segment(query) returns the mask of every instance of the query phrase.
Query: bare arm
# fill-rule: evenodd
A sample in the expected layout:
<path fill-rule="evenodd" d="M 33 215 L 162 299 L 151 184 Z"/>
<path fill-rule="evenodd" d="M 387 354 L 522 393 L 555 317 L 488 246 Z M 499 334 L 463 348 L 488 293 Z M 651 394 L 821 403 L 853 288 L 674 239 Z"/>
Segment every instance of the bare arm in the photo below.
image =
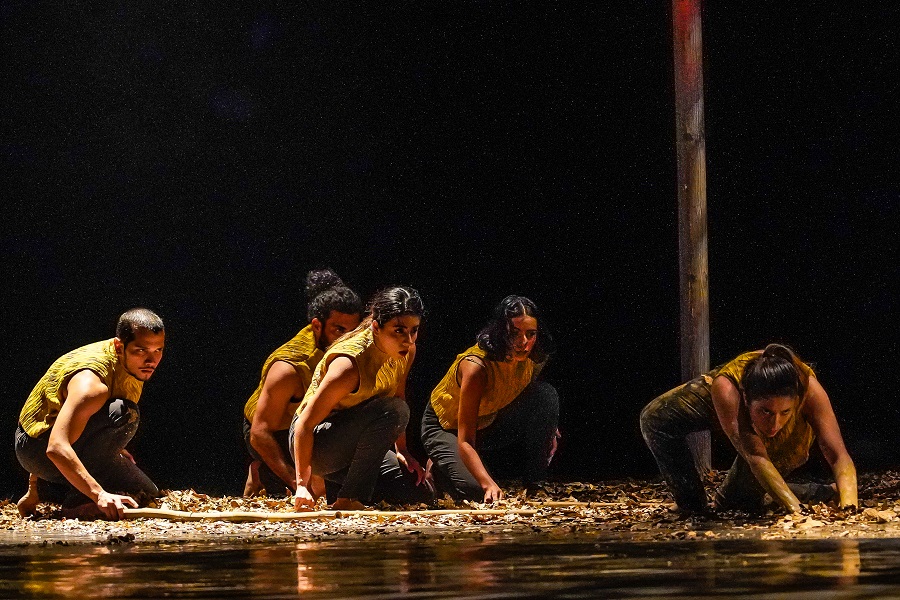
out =
<path fill-rule="evenodd" d="M 107 493 L 87 470 L 73 449 L 72 444 L 80 438 L 90 417 L 103 407 L 109 398 L 110 391 L 95 372 L 84 370 L 72 376 L 65 388 L 66 397 L 59 414 L 51 429 L 48 444 L 47 455 L 65 477 L 74 487 L 94 501 L 105 516 L 110 519 L 118 519 L 124 515 L 124 506 L 138 507 L 136 503 L 131 497 Z"/>
<path fill-rule="evenodd" d="M 824 456 L 831 467 L 837 486 L 840 498 L 840 506 L 858 506 L 856 468 L 847 451 L 828 395 L 815 377 L 810 377 L 806 401 L 803 408 L 803 414 L 815 432 Z"/>
<path fill-rule="evenodd" d="M 359 385 L 359 370 L 350 358 L 343 356 L 338 356 L 329 364 L 323 380 L 313 396 L 301 412 L 294 430 L 294 455 L 296 471 L 296 489 L 294 501 L 296 510 L 305 506 L 314 507 L 313 496 L 308 488 L 311 475 L 311 465 L 314 429 L 328 416 L 339 401 L 354 391 Z"/>
<path fill-rule="evenodd" d="M 799 512 L 801 508 L 799 502 L 769 458 L 763 443 L 753 428 L 745 411 L 742 416 L 740 409 L 741 400 L 739 391 L 731 380 L 723 376 L 718 376 L 712 382 L 712 395 L 714 406 L 722 428 L 737 451 L 747 462 L 756 479 L 768 493 L 782 505 L 793 512 Z"/>
<path fill-rule="evenodd" d="M 276 361 L 269 367 L 257 404 L 250 430 L 250 443 L 273 472 L 293 491 L 296 484 L 295 469 L 288 461 L 274 436 L 274 432 L 285 428 L 284 422 L 289 411 L 290 399 L 303 393 L 301 379 L 294 367 L 283 361 Z M 276 489 L 269 492 L 275 493 Z"/>
<path fill-rule="evenodd" d="M 461 382 L 460 400 L 458 418 L 458 449 L 463 463 L 485 491 L 484 502 L 492 502 L 502 498 L 502 491 L 487 471 L 475 447 L 477 428 L 479 404 L 487 383 L 487 376 L 483 365 L 465 359 L 459 362 L 458 368 L 460 372 Z"/>
<path fill-rule="evenodd" d="M 418 461 L 408 450 L 406 440 L 406 430 L 401 432 L 396 441 L 396 446 L 399 462 L 404 465 L 409 472 L 416 474 L 417 478 L 416 485 L 421 484 L 425 478 L 425 472 Z M 414 360 L 416 352 L 416 345 L 411 345 L 409 353 L 409 357 L 406 370 L 398 383 L 397 392 L 397 396 L 406 401 L 406 382 Z"/>

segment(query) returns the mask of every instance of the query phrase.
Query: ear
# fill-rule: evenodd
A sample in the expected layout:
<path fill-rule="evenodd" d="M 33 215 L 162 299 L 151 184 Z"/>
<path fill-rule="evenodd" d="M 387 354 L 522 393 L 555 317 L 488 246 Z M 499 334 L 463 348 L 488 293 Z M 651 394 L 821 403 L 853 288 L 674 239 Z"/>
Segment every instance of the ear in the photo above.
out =
<path fill-rule="evenodd" d="M 371 322 L 371 327 L 373 334 L 378 334 L 380 330 L 380 326 L 379 326 L 378 322 L 373 319 L 372 324 Z"/>
<path fill-rule="evenodd" d="M 314 333 L 316 340 L 320 338 L 322 331 L 323 325 L 318 318 L 314 317 L 311 321 L 310 324 Z"/>
<path fill-rule="evenodd" d="M 124 346 L 121 341 L 118 337 L 116 337 L 112 340 L 114 341 L 114 346 L 116 353 L 121 355 L 124 354 Z"/>

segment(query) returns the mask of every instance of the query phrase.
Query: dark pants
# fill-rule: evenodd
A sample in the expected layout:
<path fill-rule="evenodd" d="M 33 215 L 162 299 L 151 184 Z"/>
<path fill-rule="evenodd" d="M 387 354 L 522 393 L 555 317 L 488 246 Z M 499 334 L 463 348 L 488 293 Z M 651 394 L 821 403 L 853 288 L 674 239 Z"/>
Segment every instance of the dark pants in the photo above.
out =
<path fill-rule="evenodd" d="M 431 502 L 433 495 L 426 485 L 416 486 L 414 477 L 403 468 L 392 450 L 397 439 L 405 429 L 409 419 L 409 408 L 404 400 L 394 397 L 373 398 L 351 408 L 333 412 L 314 429 L 312 460 L 312 473 L 340 486 L 335 496 L 341 498 L 354 499 L 366 504 L 383 501 L 393 504 Z M 289 443 L 293 448 L 295 428 L 299 417 L 295 415 L 289 430 Z"/>
<path fill-rule="evenodd" d="M 150 499 L 159 496 L 159 491 L 155 484 L 129 459 L 120 454 L 136 432 L 140 418 L 136 403 L 123 399 L 110 399 L 103 407 L 90 417 L 81 436 L 72 445 L 77 455 L 89 473 L 107 492 L 132 496 L 140 503 L 145 503 Z M 19 462 L 28 472 L 39 477 L 38 494 L 42 501 L 60 502 L 67 508 L 91 502 L 89 498 L 74 488 L 66 479 L 46 454 L 50 435 L 49 430 L 33 439 L 18 425 L 15 436 L 15 450 Z"/>
<path fill-rule="evenodd" d="M 289 486 L 270 469 L 263 458 L 250 443 L 250 434 L 251 422 L 244 417 L 242 431 L 247 450 L 253 459 L 260 462 L 259 471 L 259 477 L 262 484 L 268 495 L 273 496 L 280 495 Z M 271 432 L 274 438 L 289 464 L 293 465 L 293 455 L 291 451 L 288 438 L 289 429 Z"/>
<path fill-rule="evenodd" d="M 559 412 L 559 398 L 556 389 L 544 382 L 532 382 L 508 405 L 499 411 L 494 421 L 487 427 L 477 432 L 475 447 L 483 463 L 494 478 L 521 478 L 526 485 L 546 479 L 553 439 L 558 428 Z M 445 490 L 456 499 L 468 499 L 480 502 L 484 500 L 484 490 L 466 467 L 459 454 L 457 430 L 447 430 L 442 427 L 430 403 L 426 407 L 422 420 L 422 442 L 429 457 L 433 461 L 438 488 Z"/>
<path fill-rule="evenodd" d="M 710 385 L 702 376 L 665 393 L 651 401 L 642 411 L 640 417 L 641 432 L 679 508 L 683 510 L 696 512 L 706 510 L 708 504 L 703 482 L 687 440 L 688 434 L 713 429 L 718 422 L 711 398 Z"/>
<path fill-rule="evenodd" d="M 641 411 L 640 424 L 642 434 L 679 509 L 692 512 L 702 512 L 709 508 L 702 478 L 687 440 L 688 434 L 700 431 L 721 431 L 712 401 L 710 384 L 701 376 L 654 399 Z M 741 456 L 737 456 L 724 481 L 715 493 L 715 504 L 718 509 L 756 510 L 763 507 L 766 493 L 756 479 L 747 463 Z M 801 502 L 827 502 L 835 495 L 834 490 L 829 485 L 787 483 Z M 789 472 L 781 472 L 782 477 L 787 477 Z"/>

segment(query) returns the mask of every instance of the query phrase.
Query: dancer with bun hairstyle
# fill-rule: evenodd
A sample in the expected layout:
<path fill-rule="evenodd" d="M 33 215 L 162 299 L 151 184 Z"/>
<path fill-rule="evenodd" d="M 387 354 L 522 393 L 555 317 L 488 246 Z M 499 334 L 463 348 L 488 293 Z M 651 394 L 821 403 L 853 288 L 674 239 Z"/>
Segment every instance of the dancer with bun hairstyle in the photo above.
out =
<path fill-rule="evenodd" d="M 526 297 L 510 295 L 503 299 L 495 308 L 492 320 L 478 334 L 476 344 L 457 356 L 447 373 L 432 393 L 422 419 L 422 441 L 435 469 L 434 475 L 438 488 L 447 490 L 453 497 L 493 503 L 504 496 L 495 479 L 495 475 L 521 478 L 527 487 L 538 484 L 544 479 L 556 445 L 559 404 L 558 394 L 550 384 L 535 380 L 546 362 L 552 341 L 533 302 Z"/>
<path fill-rule="evenodd" d="M 771 343 L 763 350 L 744 353 L 727 363 L 654 399 L 642 411 L 640 421 L 643 437 L 654 456 L 679 509 L 689 513 L 707 511 L 708 505 L 702 481 L 686 440 L 687 434 L 704 430 L 722 430 L 739 453 L 722 486 L 716 491 L 714 504 L 717 509 L 760 509 L 766 494 L 789 511 L 800 512 L 801 502 L 828 502 L 836 496 L 841 507 L 858 505 L 855 467 L 845 447 L 830 400 L 810 366 L 803 362 L 786 346 Z M 835 485 L 806 484 L 802 486 L 784 481 L 791 472 L 807 462 L 810 448 L 816 439 L 834 475 Z"/>
<path fill-rule="evenodd" d="M 326 352 L 316 369 L 310 385 L 292 420 L 289 433 L 296 469 L 295 510 L 313 509 L 318 493 L 312 488 L 311 477 L 320 476 L 340 486 L 332 508 L 346 510 L 361 509 L 372 502 L 382 500 L 398 504 L 428 501 L 432 499 L 431 489 L 425 484 L 424 470 L 406 448 L 405 432 L 410 413 L 404 397 L 407 377 L 415 358 L 417 337 L 424 310 L 422 300 L 413 288 L 393 287 L 378 292 L 372 300 L 369 314 L 357 328 L 339 339 Z M 401 465 L 415 475 L 414 482 L 404 475 Z"/>
<path fill-rule="evenodd" d="M 288 430 L 295 411 L 310 384 L 314 370 L 323 356 L 325 351 L 337 338 L 358 326 L 363 310 L 361 299 L 331 269 L 312 270 L 306 275 L 307 318 L 309 323 L 291 339 L 271 353 L 263 365 L 259 384 L 244 406 L 243 434 L 247 449 L 252 459 L 244 491 L 244 496 L 252 496 L 264 489 L 273 496 L 295 488 L 295 472 L 292 455 L 288 443 Z"/>

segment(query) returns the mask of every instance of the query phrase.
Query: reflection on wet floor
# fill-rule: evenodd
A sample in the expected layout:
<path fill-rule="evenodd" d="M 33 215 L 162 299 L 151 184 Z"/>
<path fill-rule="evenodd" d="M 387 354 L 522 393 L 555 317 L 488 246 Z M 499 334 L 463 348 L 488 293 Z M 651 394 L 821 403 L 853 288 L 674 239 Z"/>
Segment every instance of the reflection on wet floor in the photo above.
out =
<path fill-rule="evenodd" d="M 217 598 L 240 597 L 267 598 L 394 598 L 406 595 L 421 598 L 640 598 L 659 596 L 681 598 L 747 595 L 758 598 L 866 598 L 900 595 L 900 539 L 771 541 L 725 540 L 639 543 L 583 537 L 489 536 L 482 538 L 442 538 L 410 536 L 272 544 L 173 544 L 98 546 L 0 547 L 0 598 Z"/>

